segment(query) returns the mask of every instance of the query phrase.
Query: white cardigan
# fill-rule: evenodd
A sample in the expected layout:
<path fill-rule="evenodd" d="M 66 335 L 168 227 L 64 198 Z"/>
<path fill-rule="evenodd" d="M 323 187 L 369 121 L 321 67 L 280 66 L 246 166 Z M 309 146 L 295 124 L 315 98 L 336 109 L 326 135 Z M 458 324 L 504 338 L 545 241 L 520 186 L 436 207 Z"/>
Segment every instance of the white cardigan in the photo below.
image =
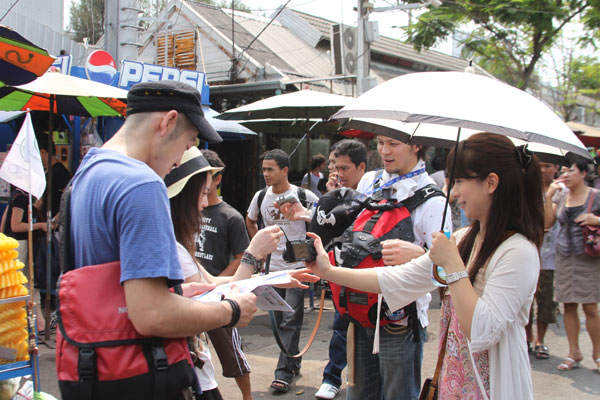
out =
<path fill-rule="evenodd" d="M 485 274 L 485 285 L 483 295 L 477 302 L 473 315 L 470 346 L 472 352 L 487 350 L 489 355 L 490 398 L 494 400 L 505 399 L 533 399 L 533 389 L 524 328 L 528 322 L 529 310 L 533 300 L 540 268 L 539 254 L 535 245 L 519 234 L 514 234 L 499 246 L 490 259 Z M 384 297 L 391 310 L 400 309 L 422 295 L 436 288 L 431 281 L 431 261 L 428 254 L 426 254 L 404 265 L 376 268 L 379 282 Z"/>

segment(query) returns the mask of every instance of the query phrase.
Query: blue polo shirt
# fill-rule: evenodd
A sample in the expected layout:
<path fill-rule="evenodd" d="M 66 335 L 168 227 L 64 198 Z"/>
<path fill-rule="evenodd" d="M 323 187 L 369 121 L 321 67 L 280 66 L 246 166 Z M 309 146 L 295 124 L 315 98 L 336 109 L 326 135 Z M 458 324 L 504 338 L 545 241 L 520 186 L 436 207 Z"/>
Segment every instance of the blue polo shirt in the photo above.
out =
<path fill-rule="evenodd" d="M 115 151 L 93 148 L 86 154 L 75 176 L 71 198 L 71 247 L 76 268 L 120 260 L 121 264 L 121 283 L 130 279 L 165 277 L 169 286 L 182 282 L 183 278 L 177 255 L 176 243 L 170 215 L 170 206 L 165 185 L 162 179 L 144 163 Z"/>

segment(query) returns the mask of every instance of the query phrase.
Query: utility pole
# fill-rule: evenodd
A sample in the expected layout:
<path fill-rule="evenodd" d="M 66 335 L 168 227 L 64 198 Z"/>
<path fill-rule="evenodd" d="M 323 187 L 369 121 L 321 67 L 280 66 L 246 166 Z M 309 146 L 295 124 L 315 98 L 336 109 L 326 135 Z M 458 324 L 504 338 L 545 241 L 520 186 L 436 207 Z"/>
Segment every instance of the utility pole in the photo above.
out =
<path fill-rule="evenodd" d="M 369 88 L 366 80 L 369 75 L 370 55 L 370 44 L 365 39 L 365 22 L 368 18 L 368 6 L 372 6 L 371 4 L 363 0 L 358 0 L 357 40 L 357 67 L 356 71 L 357 89 L 357 96 L 359 96 L 368 90 Z"/>

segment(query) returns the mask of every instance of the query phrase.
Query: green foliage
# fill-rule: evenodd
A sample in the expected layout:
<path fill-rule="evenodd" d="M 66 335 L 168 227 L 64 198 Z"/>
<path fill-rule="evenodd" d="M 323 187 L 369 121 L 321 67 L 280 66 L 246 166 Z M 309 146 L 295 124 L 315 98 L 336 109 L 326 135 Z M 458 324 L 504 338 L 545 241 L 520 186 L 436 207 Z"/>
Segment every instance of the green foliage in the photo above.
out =
<path fill-rule="evenodd" d="M 420 15 L 417 21 L 409 27 L 409 41 L 416 49 L 429 48 L 450 37 L 462 27 L 473 28 L 469 35 L 463 41 L 464 47 L 463 56 L 473 58 L 476 62 L 496 75 L 523 89 L 528 88 L 534 76 L 535 67 L 541 57 L 552 45 L 565 24 L 581 18 L 585 28 L 591 33 L 589 43 L 595 44 L 594 40 L 600 39 L 597 28 L 600 27 L 600 0 L 575 0 L 568 2 L 557 0 L 443 0 L 442 6 L 437 8 L 430 7 L 426 12 Z M 421 0 L 407 0 L 411 3 L 417 3 Z"/>
<path fill-rule="evenodd" d="M 81 0 L 77 3 L 73 3 L 70 10 L 70 21 L 68 29 L 74 32 L 74 40 L 78 42 L 83 42 L 83 38 L 85 37 L 89 38 L 89 44 L 95 44 L 102 35 L 104 31 L 104 0 Z"/>

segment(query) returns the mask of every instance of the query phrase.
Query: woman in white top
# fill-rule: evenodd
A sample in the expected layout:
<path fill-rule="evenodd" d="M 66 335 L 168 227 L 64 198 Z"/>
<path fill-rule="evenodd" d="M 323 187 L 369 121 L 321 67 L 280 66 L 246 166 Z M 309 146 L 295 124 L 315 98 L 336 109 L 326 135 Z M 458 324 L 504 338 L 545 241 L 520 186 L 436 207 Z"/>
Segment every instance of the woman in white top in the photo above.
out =
<path fill-rule="evenodd" d="M 195 285 L 197 290 L 210 290 L 216 285 L 249 278 L 257 271 L 257 265 L 251 261 L 264 259 L 267 255 L 276 250 L 280 238 L 283 234 L 278 226 L 272 226 L 259 231 L 252 240 L 241 260 L 240 266 L 233 276 L 215 277 L 208 272 L 197 262 L 193 256 L 195 249 L 195 235 L 201 224 L 201 212 L 208 204 L 207 196 L 212 180 L 212 175 L 223 168 L 212 167 L 196 147 L 192 147 L 184 153 L 179 167 L 172 170 L 170 174 L 165 177 L 165 181 L 171 206 L 171 215 L 177 244 L 178 256 L 186 283 L 200 283 L 204 285 Z M 195 396 L 197 400 L 222 400 L 214 375 L 214 369 L 204 333 L 195 337 L 196 349 L 195 354 L 201 361 L 195 368 L 203 394 Z M 319 279 L 315 276 L 307 274 L 305 269 L 288 271 L 292 281 L 287 287 L 296 287 L 309 288 L 302 284 L 298 280 L 314 282 Z M 197 367 L 203 364 L 201 368 Z"/>
<path fill-rule="evenodd" d="M 399 309 L 435 287 L 432 283 L 430 266 L 432 262 L 443 267 L 448 277 L 448 288 L 443 292 L 440 337 L 440 347 L 447 333 L 448 337 L 439 384 L 439 398 L 502 399 L 533 399 L 532 382 L 524 328 L 528 321 L 529 308 L 533 299 L 540 267 L 539 250 L 543 234 L 543 211 L 540 167 L 536 157 L 523 147 L 516 148 L 508 138 L 497 134 L 480 133 L 459 144 L 456 154 L 456 182 L 452 190 L 465 214 L 472 222 L 470 226 L 457 232 L 450 241 L 442 233 L 435 233 L 430 252 L 404 265 L 356 270 L 332 267 L 319 239 L 315 236 L 318 259 L 306 265 L 324 279 L 364 291 L 381 293 L 392 310 Z M 448 158 L 450 168 L 456 151 L 452 150 Z"/>

